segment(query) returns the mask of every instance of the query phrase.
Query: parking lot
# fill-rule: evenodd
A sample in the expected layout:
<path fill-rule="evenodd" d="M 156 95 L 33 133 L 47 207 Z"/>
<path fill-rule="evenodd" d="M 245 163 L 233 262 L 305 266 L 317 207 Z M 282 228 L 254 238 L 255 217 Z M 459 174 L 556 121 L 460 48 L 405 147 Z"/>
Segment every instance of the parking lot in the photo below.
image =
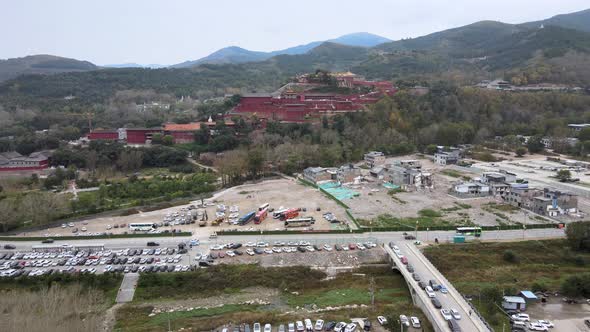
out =
<path fill-rule="evenodd" d="M 200 236 L 207 235 L 220 230 L 285 230 L 285 222 L 274 218 L 270 215 L 258 224 L 252 221 L 244 225 L 238 225 L 236 220 L 251 212 L 257 212 L 259 207 L 264 204 L 269 203 L 269 212 L 286 209 L 300 209 L 297 218 L 311 217 L 315 220 L 314 224 L 297 229 L 329 230 L 348 228 L 349 221 L 343 208 L 317 190 L 287 179 L 273 179 L 254 184 L 241 185 L 224 190 L 205 200 L 201 206 L 201 200 L 191 202 L 190 204 L 153 211 L 139 213 L 126 216 L 102 217 L 64 224 L 57 227 L 42 230 L 19 233 L 20 236 L 45 236 L 49 237 L 98 235 L 108 233 L 114 234 L 133 233 L 128 226 L 135 223 L 155 223 L 159 228 L 153 232 L 187 231 Z M 189 208 L 194 210 L 194 217 L 187 225 L 186 218 Z M 329 221 L 323 216 L 330 212 L 339 223 Z M 222 219 L 218 225 L 214 225 L 217 218 Z M 206 216 L 205 220 L 201 220 L 202 216 Z"/>

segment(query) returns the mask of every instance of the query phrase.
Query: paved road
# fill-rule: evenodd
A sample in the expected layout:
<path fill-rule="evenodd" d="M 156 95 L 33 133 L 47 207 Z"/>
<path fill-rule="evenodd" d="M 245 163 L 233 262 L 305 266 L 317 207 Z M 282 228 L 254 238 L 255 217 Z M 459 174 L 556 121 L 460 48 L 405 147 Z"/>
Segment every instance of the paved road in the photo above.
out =
<path fill-rule="evenodd" d="M 133 300 L 134 294 L 137 284 L 139 277 L 139 273 L 125 273 L 119 290 L 117 295 L 116 302 L 121 303 L 131 302 Z"/>
<path fill-rule="evenodd" d="M 464 298 L 459 293 L 436 268 L 435 269 L 416 247 L 408 241 L 400 241 L 395 243 L 397 244 L 402 254 L 414 268 L 415 273 L 419 276 L 421 281 L 428 284 L 430 280 L 434 280 L 437 284 L 444 285 L 448 290 L 447 294 L 435 292 L 437 298 L 441 303 L 443 309 L 454 309 L 460 312 L 461 318 L 457 322 L 463 331 L 478 331 L 485 332 L 489 331 L 481 319 L 471 312 L 471 308 Z M 407 282 L 415 290 L 416 294 L 424 304 L 423 311 L 428 309 L 431 323 L 435 328 L 435 331 L 448 331 L 447 323 L 440 312 L 440 309 L 435 308 L 425 291 L 418 286 L 418 281 L 416 281 L 406 267 L 386 243 L 384 247 L 385 251 L 393 258 Z"/>
<path fill-rule="evenodd" d="M 299 234 L 267 235 L 268 234 L 220 236 L 216 239 L 210 239 L 206 236 L 194 237 L 199 239 L 202 245 L 233 242 L 264 241 L 294 241 L 305 240 L 314 243 L 333 243 L 364 242 L 363 239 L 372 239 L 384 243 L 391 241 L 402 240 L 404 236 L 402 232 L 372 232 L 361 234 L 317 234 L 311 233 L 303 235 Z M 62 244 L 79 245 L 104 244 L 107 249 L 144 248 L 149 240 L 159 242 L 161 247 L 175 247 L 178 243 L 188 241 L 191 237 L 177 237 L 141 238 L 93 239 L 59 240 L 58 237 L 52 245 L 57 246 Z M 489 241 L 505 241 L 562 238 L 566 237 L 563 229 L 525 229 L 519 230 L 484 231 L 480 240 Z M 441 243 L 452 242 L 455 231 L 421 231 L 416 233 L 417 239 L 426 242 L 433 242 L 436 237 Z M 32 246 L 41 245 L 40 241 L 7 241 L 1 240 L 0 246 L 10 243 L 16 245 L 17 251 L 30 250 Z"/>

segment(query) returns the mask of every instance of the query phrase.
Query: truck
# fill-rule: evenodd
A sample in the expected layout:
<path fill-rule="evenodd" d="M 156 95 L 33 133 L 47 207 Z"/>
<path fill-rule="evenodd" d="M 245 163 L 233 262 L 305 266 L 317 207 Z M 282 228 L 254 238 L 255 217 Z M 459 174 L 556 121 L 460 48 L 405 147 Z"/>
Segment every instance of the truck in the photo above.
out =
<path fill-rule="evenodd" d="M 254 223 L 256 224 L 260 224 L 268 215 L 268 207 L 267 207 L 262 210 L 259 210 L 256 214 L 254 218 Z"/>
<path fill-rule="evenodd" d="M 219 217 L 217 217 L 213 222 L 212 220 L 212 224 L 213 226 L 217 226 L 219 225 L 223 222 L 225 218 L 221 216 Z"/>
<path fill-rule="evenodd" d="M 294 209 L 289 209 L 281 214 L 279 218 L 284 221 L 290 219 L 296 218 L 299 214 L 300 209 L 298 208 L 292 208 Z"/>
<path fill-rule="evenodd" d="M 246 214 L 239 219 L 238 222 L 239 225 L 244 225 L 248 223 L 252 220 L 256 213 L 254 212 L 250 212 Z"/>
<path fill-rule="evenodd" d="M 315 219 L 312 217 L 304 217 L 302 218 L 290 219 L 286 220 L 284 224 L 286 228 L 301 227 L 306 227 L 310 226 L 315 223 Z"/>

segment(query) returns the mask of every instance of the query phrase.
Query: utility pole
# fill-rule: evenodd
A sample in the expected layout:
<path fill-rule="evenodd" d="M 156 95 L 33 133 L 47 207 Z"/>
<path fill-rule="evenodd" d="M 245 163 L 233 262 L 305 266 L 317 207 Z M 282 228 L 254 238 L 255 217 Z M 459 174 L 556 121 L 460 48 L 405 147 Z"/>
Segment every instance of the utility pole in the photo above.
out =
<path fill-rule="evenodd" d="M 375 292 L 375 284 L 374 277 L 371 277 L 370 282 L 369 291 L 370 289 L 371 299 L 371 306 L 375 307 L 374 306 Z"/>

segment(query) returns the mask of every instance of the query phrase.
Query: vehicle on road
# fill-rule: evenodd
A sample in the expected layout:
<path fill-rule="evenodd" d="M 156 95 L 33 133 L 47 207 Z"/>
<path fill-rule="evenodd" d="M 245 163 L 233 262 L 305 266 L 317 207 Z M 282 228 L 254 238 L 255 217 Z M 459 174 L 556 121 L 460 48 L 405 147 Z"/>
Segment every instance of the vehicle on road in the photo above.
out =
<path fill-rule="evenodd" d="M 452 320 L 453 318 L 451 313 L 450 310 L 446 309 L 441 309 L 440 312 L 444 319 L 448 321 L 448 320 Z"/>
<path fill-rule="evenodd" d="M 429 298 L 434 298 L 436 297 L 436 293 L 435 295 L 434 291 L 431 286 L 427 286 L 425 289 L 425 291 L 427 294 Z"/>
<path fill-rule="evenodd" d="M 447 294 L 448 293 L 448 289 L 444 286 L 443 285 L 439 285 L 439 291 L 444 294 Z"/>
<path fill-rule="evenodd" d="M 454 309 L 450 309 L 450 312 L 452 316 L 455 320 L 459 320 L 461 319 L 461 315 L 458 310 Z"/>
<path fill-rule="evenodd" d="M 477 237 L 481 237 L 482 231 L 481 227 L 457 227 L 456 231 L 457 235 L 470 236 Z"/>
<path fill-rule="evenodd" d="M 5 246 L 4 244 L 4 249 L 9 250 L 17 249 L 16 248 L 16 246 L 12 244 L 6 244 Z"/>
<path fill-rule="evenodd" d="M 440 301 L 436 298 L 431 298 L 431 301 L 433 305 L 436 309 L 441 309 L 442 307 L 442 305 Z"/>
<path fill-rule="evenodd" d="M 41 243 L 46 244 L 54 243 L 54 240 L 50 238 L 47 239 L 43 240 L 42 239 Z"/>
<path fill-rule="evenodd" d="M 412 276 L 415 281 L 420 281 L 421 278 L 420 277 L 417 273 L 413 273 Z"/>
<path fill-rule="evenodd" d="M 388 323 L 387 319 L 383 316 L 378 316 L 377 319 L 380 325 L 384 325 Z"/>
<path fill-rule="evenodd" d="M 447 322 L 448 326 L 451 331 L 452 332 L 460 332 L 462 331 L 457 321 L 450 319 L 451 320 L 447 320 Z"/>
<path fill-rule="evenodd" d="M 147 246 L 159 246 L 159 243 L 153 241 L 149 241 L 148 243 L 147 241 Z"/>

